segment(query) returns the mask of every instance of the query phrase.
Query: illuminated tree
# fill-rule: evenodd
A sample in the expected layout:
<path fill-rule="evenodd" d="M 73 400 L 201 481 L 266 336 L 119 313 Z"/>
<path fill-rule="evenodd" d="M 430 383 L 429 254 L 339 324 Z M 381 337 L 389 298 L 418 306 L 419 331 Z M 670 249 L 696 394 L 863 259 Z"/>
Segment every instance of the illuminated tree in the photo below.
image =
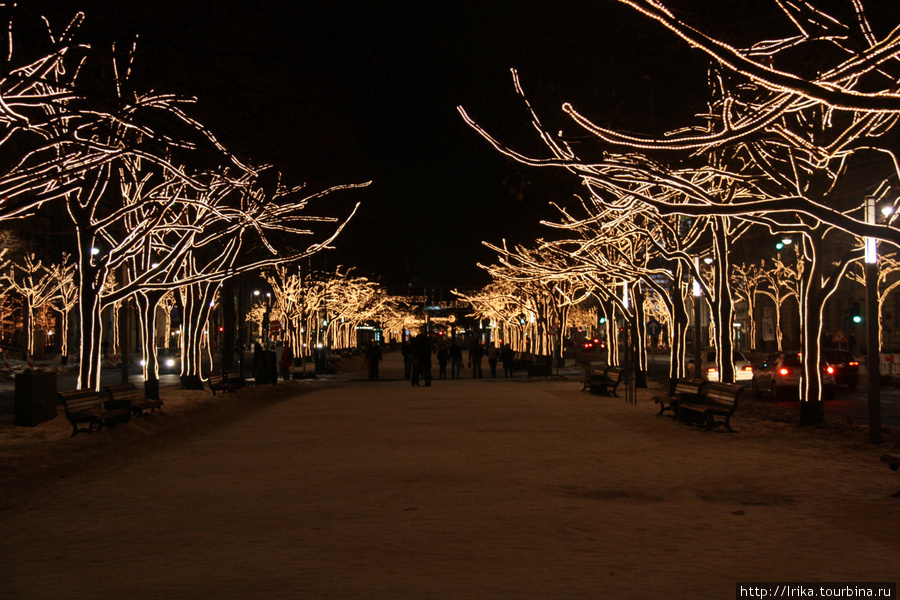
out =
<path fill-rule="evenodd" d="M 63 362 L 67 362 L 69 351 L 69 323 L 71 311 L 75 308 L 78 299 L 77 290 L 74 280 L 75 265 L 71 260 L 71 255 L 65 253 L 60 264 L 51 266 L 51 274 L 55 281 L 56 296 L 53 300 L 56 307 L 60 314 L 59 334 L 60 344 L 60 351 Z"/>
<path fill-rule="evenodd" d="M 698 198 L 672 211 L 686 214 L 738 215 L 762 224 L 774 232 L 801 233 L 801 252 L 807 267 L 799 295 L 805 371 L 801 399 L 815 401 L 820 398 L 819 345 L 822 309 L 829 296 L 834 292 L 847 266 L 860 256 L 849 251 L 832 262 L 824 260 L 824 247 L 843 232 L 897 242 L 898 232 L 893 216 L 880 224 L 866 214 L 862 197 L 841 197 L 842 190 L 855 185 L 843 182 L 853 161 L 885 156 L 881 178 L 896 181 L 898 161 L 883 136 L 895 125 L 900 103 L 895 87 L 900 41 L 892 33 L 879 40 L 860 2 L 854 2 L 855 20 L 847 25 L 806 3 L 780 5 L 799 32 L 794 38 L 765 41 L 743 50 L 712 40 L 684 25 L 655 3 L 630 2 L 715 58 L 719 100 L 711 105 L 709 133 L 689 136 L 684 135 L 643 145 L 644 149 L 663 146 L 701 153 L 711 147 L 730 147 L 743 175 L 755 179 L 754 192 L 729 206 L 712 206 Z M 870 187 L 872 195 L 896 205 L 897 192 L 884 184 Z M 795 48 L 810 48 L 803 62 L 791 61 Z M 818 421 L 822 416 L 806 410 L 805 422 Z M 810 55 L 820 62 L 811 68 Z M 656 204 L 662 211 L 675 208 Z"/>
<path fill-rule="evenodd" d="M 298 268 L 296 273 L 292 273 L 287 265 L 278 265 L 266 273 L 266 279 L 273 291 L 274 305 L 281 313 L 281 321 L 283 329 L 284 338 L 297 356 L 302 356 L 304 352 L 304 342 L 302 338 L 303 328 L 303 282 L 302 271 Z"/>
<path fill-rule="evenodd" d="M 589 201 L 580 202 L 582 218 L 574 218 L 570 210 L 561 209 L 564 218 L 553 227 L 578 234 L 581 238 L 554 242 L 561 252 L 580 264 L 585 275 L 595 282 L 594 294 L 605 299 L 604 305 L 611 305 L 636 326 L 634 340 L 646 339 L 643 295 L 645 289 L 661 301 L 667 311 L 670 333 L 670 376 L 673 387 L 677 378 L 685 375 L 688 324 L 689 276 L 705 285 L 708 300 L 716 289 L 696 260 L 697 255 L 709 252 L 708 222 L 701 219 L 662 217 L 649 206 L 634 203 L 630 196 L 610 186 L 602 196 L 595 187 Z M 644 344 L 638 344 L 638 361 L 642 371 L 647 360 Z M 619 290 L 625 284 L 631 296 L 630 306 L 626 308 Z M 616 336 L 611 336 L 611 354 L 616 351 Z M 606 314 L 609 323 L 614 315 Z"/>
<path fill-rule="evenodd" d="M 521 294 L 525 296 L 530 310 L 525 320 L 531 325 L 531 351 L 538 356 L 552 356 L 561 360 L 565 329 L 571 307 L 584 301 L 591 292 L 580 280 L 567 275 L 561 259 L 551 246 L 539 240 L 536 248 L 516 247 L 512 252 L 504 245 L 499 247 L 486 243 L 487 246 L 499 254 L 499 265 L 480 265 L 497 280 L 506 280 L 519 286 Z"/>
<path fill-rule="evenodd" d="M 4 267 L 0 277 L 0 284 L 18 294 L 23 300 L 23 333 L 25 342 L 24 349 L 26 357 L 33 357 L 35 346 L 35 315 L 38 310 L 50 304 L 57 294 L 57 280 L 52 269 L 45 266 L 36 257 L 34 253 L 28 253 L 21 260 L 21 264 L 10 260 Z"/>
<path fill-rule="evenodd" d="M 517 73 L 513 71 L 515 88 L 528 106 L 533 126 L 551 153 L 551 158 L 529 157 L 503 145 L 477 124 L 460 108 L 464 119 L 497 149 L 514 159 L 532 166 L 564 167 L 579 177 L 591 193 L 590 200 L 580 202 L 587 216 L 579 219 L 566 215 L 561 228 L 582 228 L 582 235 L 595 246 L 605 245 L 611 248 L 624 243 L 627 249 L 615 251 L 620 268 L 632 264 L 626 280 L 635 281 L 644 276 L 643 282 L 653 287 L 654 279 L 645 275 L 641 262 L 645 264 L 653 257 L 661 257 L 675 263 L 675 279 L 681 287 L 684 274 L 690 274 L 710 307 L 715 334 L 715 347 L 723 381 L 733 381 L 733 300 L 728 280 L 732 244 L 751 226 L 750 222 L 725 215 L 710 216 L 700 212 L 691 213 L 687 219 L 657 210 L 657 204 L 678 206 L 696 196 L 709 203 L 731 203 L 743 193 L 744 187 L 741 177 L 728 171 L 720 154 L 709 154 L 696 164 L 675 168 L 641 155 L 605 153 L 603 159 L 590 161 L 580 159 L 569 144 L 544 130 L 539 118 L 525 98 Z M 682 306 L 673 308 L 674 337 L 673 350 L 678 357 L 684 352 L 687 315 Z M 627 233 L 626 242 L 604 230 L 598 241 L 589 236 L 606 227 L 607 221 L 623 227 Z M 633 321 L 637 329 L 634 339 L 645 339 L 641 315 Z M 711 258 L 711 267 L 702 272 L 697 261 L 702 254 Z M 681 376 L 679 360 L 672 360 L 672 378 Z M 646 363 L 645 351 L 638 351 L 640 366 Z M 638 312 L 642 311 L 642 300 L 633 305 Z M 665 234 L 665 242 L 656 241 Z M 669 292 L 659 290 L 665 298 Z"/>
<path fill-rule="evenodd" d="M 877 291 L 877 295 L 879 307 L 878 318 L 878 326 L 879 348 L 884 348 L 884 308 L 888 295 L 894 291 L 900 284 L 900 255 L 895 251 L 879 255 Z M 863 286 L 868 285 L 862 272 L 861 266 L 858 262 L 847 274 L 849 279 Z"/>
<path fill-rule="evenodd" d="M 757 330 L 755 314 L 756 298 L 759 292 L 764 264 L 749 264 L 743 263 L 739 265 L 733 263 L 730 283 L 736 299 L 745 301 L 748 306 L 749 334 L 750 346 L 751 351 L 755 351 L 757 347 Z"/>
<path fill-rule="evenodd" d="M 799 298 L 805 371 L 801 393 L 804 423 L 821 420 L 821 383 L 819 343 L 822 310 L 847 268 L 859 255 L 848 252 L 832 261 L 824 258 L 825 245 L 842 232 L 896 242 L 900 234 L 892 217 L 880 224 L 867 219 L 859 197 L 848 201 L 841 191 L 853 187 L 841 180 L 856 155 L 885 156 L 886 176 L 896 180 L 898 162 L 891 151 L 878 141 L 894 126 L 900 107 L 900 96 L 894 91 L 900 40 L 892 34 L 878 39 L 859 2 L 855 2 L 856 20 L 848 26 L 805 3 L 779 3 L 799 33 L 793 38 L 763 41 L 743 50 L 709 38 L 679 21 L 656 0 L 621 0 L 655 19 L 715 58 L 711 73 L 713 97 L 701 123 L 656 139 L 621 133 L 595 125 L 567 103 L 562 109 L 579 125 L 605 145 L 601 159 L 579 159 L 563 138 L 547 132 L 532 118 L 542 140 L 552 151 L 552 158 L 533 159 L 510 150 L 486 134 L 463 112 L 464 118 L 501 151 L 529 165 L 563 167 L 578 175 L 589 186 L 605 185 L 626 191 L 665 215 L 680 215 L 711 220 L 715 229 L 725 218 L 766 226 L 771 232 L 800 234 L 800 250 L 806 265 Z M 728 238 L 721 227 L 714 230 L 717 262 L 728 257 Z M 882 185 L 872 193 L 882 199 L 899 197 Z M 729 274 L 724 260 L 716 280 L 722 286 Z M 663 168 L 645 157 L 650 154 L 668 157 Z M 731 314 L 720 310 L 720 331 L 725 329 Z M 797 50 L 810 48 L 801 61 L 791 62 Z M 812 66 L 811 57 L 828 64 Z"/>
<path fill-rule="evenodd" d="M 0 74 L 0 125 L 7 128 L 4 144 L 15 137 L 21 158 L 0 174 L 0 219 L 26 216 L 51 199 L 62 199 L 75 230 L 78 249 L 76 275 L 81 333 L 80 387 L 98 387 L 100 318 L 102 307 L 115 305 L 140 292 L 153 291 L 140 302 L 147 321 L 156 312 L 154 303 L 160 291 L 207 282 L 211 285 L 241 272 L 307 256 L 328 244 L 339 231 L 302 250 L 281 251 L 267 238 L 273 232 L 286 235 L 313 233 L 297 225 L 301 221 L 337 222 L 301 215 L 308 200 L 348 186 L 338 186 L 300 200 L 293 199 L 301 188 L 287 188 L 275 177 L 259 182 L 264 169 L 252 169 L 231 157 L 214 136 L 184 110 L 192 101 L 169 94 L 139 91 L 132 77 L 133 49 L 113 48 L 107 52 L 74 43 L 72 37 L 82 18 L 80 14 L 63 36 L 52 36 L 52 52 L 33 61 L 7 61 L 7 72 Z M 268 255 L 260 257 L 246 252 L 245 237 L 252 235 Z M 105 286 L 108 274 L 122 270 L 119 285 L 114 291 Z M 192 346 L 184 366 L 189 374 L 199 373 Z M 196 292 L 188 298 L 207 297 L 209 292 Z M 204 323 L 185 323 L 201 331 Z"/>
<path fill-rule="evenodd" d="M 804 263 L 798 249 L 794 247 L 794 259 L 790 265 L 782 258 L 780 252 L 773 261 L 772 268 L 766 268 L 765 261 L 761 262 L 760 281 L 763 285 L 758 288 L 757 293 L 771 299 L 774 306 L 776 347 L 779 351 L 783 349 L 783 336 L 782 319 L 784 307 L 789 299 L 793 299 L 799 301 L 801 285 L 803 280 Z"/>
<path fill-rule="evenodd" d="M 371 281 L 364 277 L 352 277 L 352 269 L 336 268 L 333 273 L 312 272 L 304 274 L 300 268 L 293 274 L 287 266 L 279 266 L 265 272 L 265 276 L 273 291 L 274 304 L 282 316 L 289 342 L 296 355 L 303 355 L 310 346 L 319 344 L 336 349 L 351 348 L 358 345 L 357 329 L 368 322 L 379 323 L 388 330 L 398 331 L 399 338 L 408 317 L 400 309 L 397 301 L 388 297 L 376 282 Z"/>
<path fill-rule="evenodd" d="M 471 306 L 473 312 L 467 315 L 490 323 L 492 331 L 498 332 L 499 340 L 508 345 L 514 352 L 529 353 L 528 332 L 531 326 L 532 307 L 529 298 L 523 293 L 521 286 L 506 279 L 497 279 L 474 294 L 466 294 L 453 289 L 453 293 Z"/>
<path fill-rule="evenodd" d="M 81 160 L 68 160 L 60 150 L 63 145 L 80 143 L 67 135 L 68 128 L 65 122 L 70 115 L 68 105 L 79 97 L 73 85 L 76 75 L 90 48 L 75 41 L 75 36 L 85 16 L 79 12 L 61 31 L 55 31 L 49 21 L 34 17 L 17 5 L 8 3 L 0 6 L 0 13 L 7 22 L 4 32 L 7 51 L 0 73 L 0 142 L 6 154 L 0 173 L 0 220 L 18 219 L 30 215 L 46 201 L 66 195 L 68 188 L 57 178 L 62 172 L 72 179 L 103 163 L 110 155 L 102 150 L 84 152 Z M 87 141 L 86 146 L 91 146 L 93 141 Z"/>
<path fill-rule="evenodd" d="M 415 317 L 408 304 L 404 302 L 402 298 L 384 295 L 381 301 L 376 320 L 380 324 L 385 339 L 398 340 L 403 340 L 406 330 L 410 329 Z"/>

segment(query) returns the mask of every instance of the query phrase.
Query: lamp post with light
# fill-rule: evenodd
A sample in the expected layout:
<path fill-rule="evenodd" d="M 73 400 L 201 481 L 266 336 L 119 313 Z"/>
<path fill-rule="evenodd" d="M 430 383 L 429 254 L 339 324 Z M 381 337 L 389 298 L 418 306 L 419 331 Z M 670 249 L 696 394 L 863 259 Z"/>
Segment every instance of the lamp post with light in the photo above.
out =
<path fill-rule="evenodd" d="M 875 238 L 865 237 L 864 267 L 865 275 L 867 324 L 866 323 L 867 341 L 867 353 L 869 437 L 872 444 L 880 444 L 882 440 L 881 429 L 880 382 L 880 353 L 878 329 L 880 307 L 878 297 L 878 267 L 877 242 Z M 865 197 L 866 222 L 870 224 L 877 224 L 876 197 L 871 195 Z"/>
<path fill-rule="evenodd" d="M 700 270 L 699 263 L 699 257 L 694 257 L 695 278 L 693 280 L 692 288 L 693 302 L 694 324 L 694 377 L 698 380 L 702 379 L 702 351 L 701 346 L 702 340 L 700 327 L 701 315 L 701 306 L 700 302 L 702 295 L 702 289 L 698 278 Z"/>

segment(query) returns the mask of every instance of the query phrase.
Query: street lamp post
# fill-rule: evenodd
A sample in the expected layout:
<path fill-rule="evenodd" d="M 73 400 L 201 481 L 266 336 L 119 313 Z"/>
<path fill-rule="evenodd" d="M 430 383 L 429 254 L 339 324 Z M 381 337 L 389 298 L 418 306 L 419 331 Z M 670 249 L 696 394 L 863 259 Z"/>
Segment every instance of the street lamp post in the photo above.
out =
<path fill-rule="evenodd" d="M 867 237 L 865 241 L 865 256 L 864 260 L 866 289 L 867 335 L 868 408 L 869 420 L 869 436 L 871 444 L 880 444 L 882 440 L 881 431 L 880 376 L 880 352 L 878 331 L 879 313 L 878 290 L 877 243 L 875 238 Z M 874 196 L 866 196 L 866 222 L 872 224 L 877 223 L 876 200 Z"/>
<path fill-rule="evenodd" d="M 702 291 L 699 279 L 694 278 L 692 288 L 693 296 L 694 328 L 694 375 L 697 380 L 702 379 L 702 368 L 701 364 L 702 356 L 701 343 L 702 343 L 700 326 L 701 314 L 701 309 L 700 300 L 702 295 Z M 699 276 L 699 257 L 695 257 L 695 270 L 698 278 Z"/>

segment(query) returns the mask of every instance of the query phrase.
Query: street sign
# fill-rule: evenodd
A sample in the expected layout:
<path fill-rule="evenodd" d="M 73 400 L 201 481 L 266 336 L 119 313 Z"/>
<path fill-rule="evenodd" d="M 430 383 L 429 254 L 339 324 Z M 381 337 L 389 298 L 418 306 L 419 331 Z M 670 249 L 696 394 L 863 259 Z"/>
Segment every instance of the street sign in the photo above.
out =
<path fill-rule="evenodd" d="M 848 339 L 846 335 L 843 331 L 839 329 L 832 338 L 832 342 L 837 343 L 847 343 Z"/>

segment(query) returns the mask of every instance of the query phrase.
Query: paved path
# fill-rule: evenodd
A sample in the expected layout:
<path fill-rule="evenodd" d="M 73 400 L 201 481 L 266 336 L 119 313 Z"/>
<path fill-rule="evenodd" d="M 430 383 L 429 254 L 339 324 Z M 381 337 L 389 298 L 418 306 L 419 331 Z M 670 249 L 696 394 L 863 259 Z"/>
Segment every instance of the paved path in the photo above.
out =
<path fill-rule="evenodd" d="M 0 597 L 9 600 L 107 598 L 111 599 L 488 598 L 734 598 L 735 581 L 883 581 L 900 575 L 897 499 L 888 497 L 900 480 L 866 456 L 848 461 L 846 453 L 775 439 L 746 425 L 741 435 L 705 433 L 654 416 L 652 402 L 634 406 L 581 393 L 572 381 L 436 380 L 431 388 L 414 388 L 402 380 L 395 354 L 388 359 L 383 382 L 354 381 L 280 402 L 152 448 L 48 483 L 41 493 L 7 501 L 0 515 Z"/>

